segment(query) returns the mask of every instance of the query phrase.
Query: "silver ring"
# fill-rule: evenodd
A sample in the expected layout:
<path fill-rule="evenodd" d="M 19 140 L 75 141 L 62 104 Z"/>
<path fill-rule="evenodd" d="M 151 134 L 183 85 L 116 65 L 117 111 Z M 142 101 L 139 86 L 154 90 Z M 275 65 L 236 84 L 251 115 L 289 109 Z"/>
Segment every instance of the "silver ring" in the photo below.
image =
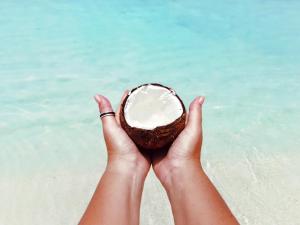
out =
<path fill-rule="evenodd" d="M 108 112 L 100 113 L 100 118 L 102 118 L 106 116 L 115 116 L 115 112 L 111 111 L 112 112 Z"/>

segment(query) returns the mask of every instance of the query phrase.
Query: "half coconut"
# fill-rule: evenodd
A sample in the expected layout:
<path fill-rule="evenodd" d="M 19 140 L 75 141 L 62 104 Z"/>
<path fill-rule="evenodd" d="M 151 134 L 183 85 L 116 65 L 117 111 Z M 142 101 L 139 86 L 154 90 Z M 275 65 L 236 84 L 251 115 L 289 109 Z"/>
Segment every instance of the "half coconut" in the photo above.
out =
<path fill-rule="evenodd" d="M 182 101 L 173 89 L 160 84 L 152 83 L 150 84 L 143 84 L 131 90 L 125 98 L 121 106 L 120 117 L 120 122 L 122 127 L 136 144 L 139 147 L 152 150 L 159 149 L 171 144 L 179 134 L 185 128 L 186 111 Z"/>

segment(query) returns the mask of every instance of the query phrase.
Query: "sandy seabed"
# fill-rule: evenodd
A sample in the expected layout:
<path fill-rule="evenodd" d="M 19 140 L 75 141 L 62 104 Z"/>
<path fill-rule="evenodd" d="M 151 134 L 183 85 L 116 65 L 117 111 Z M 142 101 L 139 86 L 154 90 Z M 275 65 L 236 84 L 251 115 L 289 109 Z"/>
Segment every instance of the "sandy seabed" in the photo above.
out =
<path fill-rule="evenodd" d="M 300 182 L 296 179 L 299 168 L 299 155 L 279 154 L 270 156 L 260 155 L 242 157 L 238 160 L 221 158 L 217 159 L 204 158 L 203 163 L 208 175 L 226 200 L 241 224 L 258 225 L 276 224 L 281 225 L 297 224 L 300 220 Z M 85 171 L 75 170 L 59 170 L 50 172 L 19 177 L 5 177 L 0 179 L 0 224 L 15 225 L 46 225 L 77 224 L 89 201 L 103 171 L 105 164 L 104 160 L 97 168 Z M 165 192 L 152 171 L 151 171 L 146 180 L 141 209 L 141 225 L 164 224 L 173 224 L 173 220 L 170 206 Z"/>

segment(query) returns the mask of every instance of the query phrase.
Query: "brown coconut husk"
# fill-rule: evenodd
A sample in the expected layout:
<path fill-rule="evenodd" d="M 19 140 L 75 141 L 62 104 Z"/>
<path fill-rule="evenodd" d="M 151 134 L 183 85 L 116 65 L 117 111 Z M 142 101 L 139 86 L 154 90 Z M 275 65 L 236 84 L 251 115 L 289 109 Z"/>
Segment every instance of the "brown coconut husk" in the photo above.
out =
<path fill-rule="evenodd" d="M 151 130 L 138 128 L 130 126 L 125 119 L 124 110 L 125 105 L 128 98 L 130 94 L 127 95 L 121 105 L 120 118 L 120 123 L 122 127 L 127 133 L 129 136 L 135 143 L 139 147 L 145 149 L 151 150 L 160 149 L 171 144 L 185 127 L 186 114 L 186 110 L 184 105 L 180 97 L 175 93 L 173 89 L 157 83 L 149 83 L 152 85 L 159 86 L 168 89 L 173 92 L 180 102 L 183 108 L 183 112 L 181 116 L 177 119 L 169 124 L 162 126 L 157 127 Z M 143 84 L 133 89 L 132 89 L 130 93 L 134 92 L 139 87 L 148 85 L 150 84 Z"/>

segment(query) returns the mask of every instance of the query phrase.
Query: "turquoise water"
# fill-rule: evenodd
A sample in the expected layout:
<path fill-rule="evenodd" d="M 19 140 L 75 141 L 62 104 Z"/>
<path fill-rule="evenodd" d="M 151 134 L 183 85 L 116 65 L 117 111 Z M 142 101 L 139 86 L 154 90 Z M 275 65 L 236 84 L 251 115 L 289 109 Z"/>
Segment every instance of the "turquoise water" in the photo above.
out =
<path fill-rule="evenodd" d="M 0 1 L 0 196 L 4 200 L 0 204 L 0 224 L 6 224 L 66 224 L 75 224 L 86 205 L 106 162 L 106 155 L 99 122 L 97 108 L 92 98 L 95 93 L 105 94 L 116 107 L 124 90 L 146 82 L 157 82 L 173 87 L 182 98 L 186 106 L 196 95 L 205 95 L 203 162 L 208 173 L 230 205 L 242 224 L 293 224 L 298 220 L 300 185 L 297 180 L 299 168 L 300 121 L 300 2 L 294 0 L 198 1 L 52 1 L 47 3 L 40 1 Z M 170 209 L 164 209 L 167 198 L 152 174 L 150 174 L 142 206 L 142 224 L 172 224 Z M 157 192 L 151 195 L 150 191 L 153 186 Z M 7 206 L 3 202 L 11 202 Z M 15 218 L 17 212 L 20 216 Z"/>

